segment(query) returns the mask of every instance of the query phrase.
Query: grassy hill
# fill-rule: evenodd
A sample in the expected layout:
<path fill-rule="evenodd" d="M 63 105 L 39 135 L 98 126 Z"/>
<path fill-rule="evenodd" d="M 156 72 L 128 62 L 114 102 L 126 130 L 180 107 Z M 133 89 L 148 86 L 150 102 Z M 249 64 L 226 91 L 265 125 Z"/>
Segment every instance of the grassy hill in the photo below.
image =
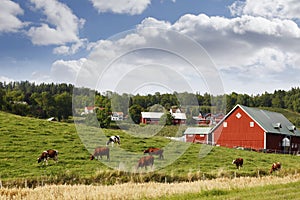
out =
<path fill-rule="evenodd" d="M 67 123 L 51 122 L 44 120 L 26 117 L 22 117 L 10 114 L 4 112 L 0 112 L 0 180 L 3 185 L 9 186 L 13 185 L 26 186 L 31 186 L 42 185 L 48 183 L 67 183 L 74 184 L 78 183 L 89 184 L 109 184 L 134 181 L 139 182 L 157 181 L 161 182 L 186 181 L 224 177 L 247 176 L 262 176 L 267 175 L 272 163 L 276 161 L 282 162 L 284 168 L 279 172 L 275 173 L 276 176 L 283 176 L 300 172 L 300 157 L 288 155 L 268 154 L 217 147 L 210 148 L 210 146 L 195 144 L 191 144 L 187 149 L 184 154 L 174 161 L 170 162 L 172 152 L 166 152 L 164 160 L 155 159 L 155 166 L 165 166 L 158 170 L 152 172 L 139 174 L 121 171 L 109 168 L 107 165 L 112 166 L 118 166 L 118 158 L 122 156 L 118 150 L 124 150 L 137 153 L 141 156 L 144 149 L 151 146 L 165 147 L 171 140 L 161 136 L 147 137 L 137 137 L 119 130 L 104 130 L 105 136 L 114 135 L 121 135 L 121 146 L 112 148 L 111 162 L 104 160 L 103 163 L 89 160 L 89 156 L 93 146 L 98 145 L 97 139 L 93 138 L 95 135 L 80 137 L 74 124 Z M 59 163 L 54 163 L 51 159 L 48 166 L 44 166 L 37 162 L 37 157 L 40 156 L 41 152 L 49 148 L 53 148 L 59 150 Z M 245 161 L 242 169 L 238 170 L 230 163 L 237 157 L 243 157 Z M 82 127 L 91 131 L 99 132 L 98 128 Z M 90 139 L 91 146 L 84 145 L 82 141 Z M 176 143 L 179 150 L 183 144 L 181 143 Z M 137 158 L 133 157 L 133 162 L 137 162 Z M 148 172 L 143 169 L 142 172 Z"/>

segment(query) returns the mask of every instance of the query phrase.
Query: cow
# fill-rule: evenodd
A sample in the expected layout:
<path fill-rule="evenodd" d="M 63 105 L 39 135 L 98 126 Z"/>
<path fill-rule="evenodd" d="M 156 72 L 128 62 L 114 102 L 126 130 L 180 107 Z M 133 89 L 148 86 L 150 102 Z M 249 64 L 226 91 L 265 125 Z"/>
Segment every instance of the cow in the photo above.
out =
<path fill-rule="evenodd" d="M 151 166 L 152 167 L 154 163 L 154 157 L 150 155 L 149 156 L 145 156 L 140 158 L 138 162 L 137 169 L 140 167 L 143 168 L 141 167 L 145 167 L 146 170 L 147 168 L 147 166 Z"/>
<path fill-rule="evenodd" d="M 110 160 L 110 151 L 108 147 L 99 147 L 95 148 L 95 149 L 93 154 L 91 154 L 90 159 L 90 160 L 99 159 L 99 156 L 102 160 L 102 156 L 107 156 L 107 160 Z"/>
<path fill-rule="evenodd" d="M 164 150 L 163 149 L 150 147 L 151 148 L 149 148 L 145 150 L 144 149 L 144 154 L 148 153 L 150 155 L 159 155 L 159 159 L 163 159 L 164 158 L 163 154 Z"/>
<path fill-rule="evenodd" d="M 243 166 L 243 158 L 235 158 L 237 159 L 233 160 L 232 164 L 235 164 L 237 168 L 237 169 L 241 169 L 239 168 Z"/>
<path fill-rule="evenodd" d="M 270 174 L 274 171 L 280 170 L 281 168 L 281 163 L 279 162 L 275 162 L 277 163 L 273 163 L 270 170 Z"/>
<path fill-rule="evenodd" d="M 117 136 L 111 136 L 107 142 L 106 141 L 106 146 L 107 146 L 111 143 L 112 143 L 112 147 L 114 143 L 118 143 L 116 144 L 120 145 L 120 136 L 116 135 Z"/>
<path fill-rule="evenodd" d="M 58 160 L 58 152 L 57 150 L 49 149 L 47 150 L 42 152 L 41 156 L 37 158 L 39 159 L 37 159 L 39 164 L 40 162 L 44 161 L 43 165 L 44 164 L 46 163 L 46 165 L 48 165 L 48 161 L 49 159 L 53 159 L 56 163 Z"/>

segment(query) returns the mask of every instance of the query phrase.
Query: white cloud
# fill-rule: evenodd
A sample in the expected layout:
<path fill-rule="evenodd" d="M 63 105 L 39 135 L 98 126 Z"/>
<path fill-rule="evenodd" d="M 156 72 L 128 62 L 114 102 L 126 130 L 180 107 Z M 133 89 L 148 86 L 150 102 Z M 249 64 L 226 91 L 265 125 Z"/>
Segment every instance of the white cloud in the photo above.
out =
<path fill-rule="evenodd" d="M 16 3 L 10 0 L 3 0 L 1 1 L 0 12 L 0 33 L 3 32 L 16 32 L 18 31 L 26 25 L 26 23 L 24 23 L 16 16 L 21 15 L 25 14 L 24 13 L 23 9 Z"/>
<path fill-rule="evenodd" d="M 71 55 L 76 53 L 80 50 L 78 49 L 84 48 L 86 47 L 88 42 L 87 39 L 80 39 L 80 40 L 70 46 L 63 45 L 58 47 L 54 48 L 53 52 L 54 54 L 58 54 Z"/>
<path fill-rule="evenodd" d="M 58 60 L 53 63 L 51 69 L 51 77 L 53 81 L 58 82 L 75 83 L 76 78 L 78 73 L 82 67 L 86 60 L 85 58 L 81 58 L 83 59 L 66 61 L 62 60 Z"/>
<path fill-rule="evenodd" d="M 268 18 L 273 18 L 294 19 L 296 18 L 300 19 L 300 1 L 296 0 L 258 0 L 260 1 L 254 0 L 248 0 L 244 1 L 237 1 L 233 3 L 230 7 L 231 13 L 234 15 L 245 15 L 260 16 Z"/>
<path fill-rule="evenodd" d="M 100 87 L 100 91 L 111 90 L 123 90 L 139 91 L 142 87 L 146 88 L 150 86 L 178 90 L 192 88 L 197 91 L 205 91 L 212 92 L 214 85 L 219 86 L 220 82 L 215 82 L 217 75 L 221 73 L 226 92 L 234 91 L 251 93 L 264 92 L 263 90 L 274 90 L 281 87 L 294 86 L 300 85 L 296 74 L 300 74 L 300 30 L 297 24 L 291 19 L 273 18 L 268 18 L 257 16 L 244 15 L 232 18 L 218 17 L 211 17 L 204 14 L 196 15 L 186 14 L 173 24 L 153 18 L 146 18 L 133 30 L 110 40 L 102 40 L 89 45 L 90 55 L 81 67 L 77 81 L 81 85 L 86 84 L 90 87 Z M 217 66 L 216 70 L 205 52 L 206 50 Z"/>
<path fill-rule="evenodd" d="M 90 0 L 95 8 L 99 11 L 97 12 L 111 12 L 121 14 L 128 14 L 133 15 L 140 14 L 150 5 L 151 1 L 152 0 L 137 0 L 139 1 L 133 0 L 125 0 L 127 1 L 119 0 L 109 0 L 111 1 L 103 0 Z"/>
<path fill-rule="evenodd" d="M 8 82 L 12 82 L 16 81 L 8 77 L 4 76 L 0 76 L 0 82 L 5 83 L 3 82 L 10 83 Z"/>
<path fill-rule="evenodd" d="M 51 1 L 37 0 L 31 0 L 31 1 L 37 10 L 41 10 L 46 17 L 45 22 L 47 23 L 41 23 L 41 25 L 37 27 L 31 27 L 27 34 L 31 39 L 32 43 L 36 45 L 64 45 L 67 43 L 76 43 L 80 41 L 78 34 L 79 29 L 83 26 L 85 21 L 83 19 L 79 19 L 73 14 L 71 9 L 64 4 L 61 3 L 56 0 Z"/>

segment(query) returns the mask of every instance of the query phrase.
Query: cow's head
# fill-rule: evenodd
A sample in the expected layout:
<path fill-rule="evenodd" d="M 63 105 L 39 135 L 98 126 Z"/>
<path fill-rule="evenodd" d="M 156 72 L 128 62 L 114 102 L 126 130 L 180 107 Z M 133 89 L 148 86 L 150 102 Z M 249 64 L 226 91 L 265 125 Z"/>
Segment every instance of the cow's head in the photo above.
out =
<path fill-rule="evenodd" d="M 42 160 L 42 158 L 40 157 L 37 158 L 38 163 L 40 163 Z"/>
<path fill-rule="evenodd" d="M 95 158 L 95 156 L 94 155 L 90 155 L 90 160 L 94 160 Z"/>

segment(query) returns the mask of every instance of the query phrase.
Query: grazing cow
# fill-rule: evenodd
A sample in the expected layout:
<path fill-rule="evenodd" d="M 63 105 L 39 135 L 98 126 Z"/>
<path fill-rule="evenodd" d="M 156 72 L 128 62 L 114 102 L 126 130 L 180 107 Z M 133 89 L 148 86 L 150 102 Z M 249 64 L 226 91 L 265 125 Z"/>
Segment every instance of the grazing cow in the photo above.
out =
<path fill-rule="evenodd" d="M 163 155 L 164 150 L 163 149 L 150 147 L 151 148 L 147 148 L 149 149 L 144 150 L 144 154 L 148 153 L 150 155 L 159 155 L 159 159 L 163 159 L 164 158 Z"/>
<path fill-rule="evenodd" d="M 53 159 L 56 163 L 58 160 L 58 152 L 57 150 L 49 149 L 49 150 L 42 152 L 41 156 L 38 159 L 38 163 L 41 163 L 39 162 L 44 161 L 43 165 L 45 162 L 47 166 L 48 165 L 48 161 L 49 159 Z"/>
<path fill-rule="evenodd" d="M 270 173 L 272 173 L 274 171 L 282 169 L 281 168 L 281 163 L 279 162 L 275 162 L 277 163 L 273 163 L 271 169 L 270 168 Z"/>
<path fill-rule="evenodd" d="M 117 136 L 111 136 L 108 141 L 107 140 L 106 146 L 110 144 L 111 143 L 112 143 L 112 147 L 114 143 L 118 143 L 119 146 L 120 144 L 120 136 L 116 135 Z"/>
<path fill-rule="evenodd" d="M 107 156 L 107 160 L 111 159 L 110 158 L 109 152 L 110 152 L 109 148 L 107 147 L 97 147 L 96 149 L 95 147 L 94 153 L 90 156 L 90 160 L 97 159 L 99 159 L 99 155 L 102 160 L 102 156 Z"/>
<path fill-rule="evenodd" d="M 235 164 L 237 168 L 237 169 L 241 169 L 239 168 L 243 166 L 243 158 L 235 158 L 237 159 L 233 160 L 232 164 Z"/>
<path fill-rule="evenodd" d="M 139 159 L 137 167 L 138 170 L 139 167 L 143 168 L 141 167 L 145 167 L 146 170 L 147 168 L 147 166 L 151 166 L 152 167 L 154 163 L 154 157 L 150 155 L 149 156 L 145 156 Z"/>

